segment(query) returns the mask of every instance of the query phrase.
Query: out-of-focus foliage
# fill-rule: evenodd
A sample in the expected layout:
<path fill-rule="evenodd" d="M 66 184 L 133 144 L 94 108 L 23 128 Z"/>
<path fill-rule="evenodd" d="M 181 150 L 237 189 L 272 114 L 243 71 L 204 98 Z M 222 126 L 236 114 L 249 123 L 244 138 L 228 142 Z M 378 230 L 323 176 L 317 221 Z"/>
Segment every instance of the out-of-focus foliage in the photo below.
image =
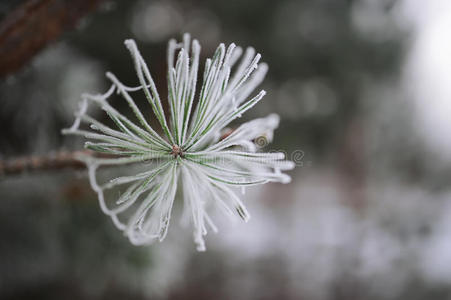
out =
<path fill-rule="evenodd" d="M 298 168 L 292 173 L 293 181 L 288 187 L 275 184 L 248 191 L 244 199 L 254 217 L 246 226 L 219 224 L 221 234 L 209 236 L 210 250 L 204 254 L 194 253 L 187 231 L 174 224 L 165 243 L 145 248 L 135 248 L 114 230 L 112 223 L 101 215 L 83 171 L 60 174 L 29 174 L 0 181 L 0 298 L 85 299 L 103 298 L 190 299 L 442 299 L 451 296 L 451 193 L 448 183 L 451 177 L 448 125 L 450 90 L 450 5 L 448 0 L 421 1 L 411 0 L 297 1 L 293 0 L 211 1 L 118 1 L 106 1 L 101 9 L 84 20 L 77 30 L 65 34 L 62 39 L 39 54 L 26 69 L 0 82 L 0 155 L 4 158 L 20 155 L 45 153 L 57 149 L 78 149 L 82 142 L 67 140 L 59 135 L 60 128 L 70 125 L 81 92 L 105 92 L 107 85 L 103 73 L 112 70 L 125 84 L 132 85 L 137 80 L 122 43 L 125 38 L 136 38 L 143 54 L 151 63 L 152 75 L 163 92 L 166 82 L 166 41 L 188 31 L 203 44 L 201 62 L 221 42 L 250 45 L 260 50 L 270 69 L 262 88 L 268 91 L 267 98 L 243 119 L 247 120 L 274 111 L 281 115 L 281 124 L 276 134 L 273 149 L 288 149 L 288 156 L 297 154 Z"/>

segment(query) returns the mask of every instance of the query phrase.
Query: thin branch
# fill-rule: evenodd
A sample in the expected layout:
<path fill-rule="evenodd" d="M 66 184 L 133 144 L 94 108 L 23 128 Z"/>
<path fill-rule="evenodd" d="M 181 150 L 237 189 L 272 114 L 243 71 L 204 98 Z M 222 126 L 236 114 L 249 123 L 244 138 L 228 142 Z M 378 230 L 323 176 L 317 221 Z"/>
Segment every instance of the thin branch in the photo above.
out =
<path fill-rule="evenodd" d="M 0 160 L 0 175 L 15 175 L 30 171 L 53 171 L 65 169 L 86 169 L 86 164 L 77 159 L 77 157 L 82 154 L 87 155 L 92 155 L 93 152 L 88 150 L 83 150 L 81 151 L 76 151 L 70 152 L 66 151 L 62 151 L 40 156 L 31 156 L 16 158 L 8 160 Z"/>

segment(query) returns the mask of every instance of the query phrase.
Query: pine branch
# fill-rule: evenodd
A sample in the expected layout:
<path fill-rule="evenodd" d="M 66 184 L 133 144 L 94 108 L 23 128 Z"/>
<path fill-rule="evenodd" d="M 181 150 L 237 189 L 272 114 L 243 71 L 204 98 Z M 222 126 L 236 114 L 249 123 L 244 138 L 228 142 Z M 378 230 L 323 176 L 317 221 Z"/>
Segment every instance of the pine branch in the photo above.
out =
<path fill-rule="evenodd" d="M 79 170 L 86 169 L 86 164 L 77 158 L 81 155 L 89 155 L 97 157 L 109 158 L 118 157 L 110 154 L 102 154 L 89 150 L 81 150 L 79 151 L 64 151 L 52 152 L 47 155 L 35 156 L 37 155 L 18 157 L 16 158 L 0 160 L 0 176 L 5 176 L 21 174 L 27 172 L 50 171 L 57 171 L 65 169 L 70 169 Z M 224 139 L 234 132 L 235 129 L 231 129 L 221 137 L 220 140 Z"/>

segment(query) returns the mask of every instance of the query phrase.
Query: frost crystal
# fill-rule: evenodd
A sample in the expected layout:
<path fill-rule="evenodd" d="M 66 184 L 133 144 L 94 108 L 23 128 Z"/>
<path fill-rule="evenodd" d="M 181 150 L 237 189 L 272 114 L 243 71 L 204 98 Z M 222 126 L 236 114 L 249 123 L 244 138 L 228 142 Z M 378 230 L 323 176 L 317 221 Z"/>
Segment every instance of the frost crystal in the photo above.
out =
<path fill-rule="evenodd" d="M 264 135 L 269 141 L 280 120 L 275 114 L 245 123 L 233 131 L 226 128 L 229 123 L 238 118 L 262 99 L 265 94 L 264 90 L 249 98 L 254 89 L 261 83 L 267 71 L 267 65 L 259 62 L 261 56 L 252 48 L 247 48 L 240 62 L 236 64 L 242 53 L 242 49 L 232 44 L 226 48 L 224 44 L 220 44 L 212 58 L 206 60 L 201 89 L 196 97 L 196 86 L 198 74 L 200 46 L 197 40 L 190 41 L 190 36 L 185 34 L 181 43 L 170 39 L 168 47 L 168 83 L 169 123 L 167 121 L 157 89 L 146 64 L 133 40 L 126 40 L 125 44 L 131 54 L 139 81 L 139 87 L 129 87 L 123 84 L 110 72 L 106 75 L 112 83 L 108 91 L 100 95 L 84 95 L 73 126 L 62 133 L 81 135 L 89 140 L 84 147 L 104 154 L 100 156 L 84 156 L 80 157 L 88 166 L 91 186 L 97 193 L 102 211 L 111 217 L 117 227 L 125 233 L 134 245 L 148 244 L 166 237 L 174 201 L 178 189 L 184 200 L 182 219 L 185 223 L 192 222 L 194 229 L 194 240 L 199 251 L 205 251 L 204 237 L 208 227 L 214 231 L 218 231 L 206 209 L 215 206 L 232 218 L 238 216 L 247 221 L 250 215 L 232 187 L 262 184 L 272 181 L 286 183 L 290 181 L 290 177 L 280 171 L 294 168 L 294 164 L 284 159 L 284 153 L 262 153 L 257 151 L 260 145 L 254 141 Z M 143 92 L 161 129 L 161 134 L 150 126 L 149 119 L 144 116 L 144 111 L 138 107 L 132 94 Z M 112 121 L 113 127 L 103 124 L 87 114 L 90 103 L 101 107 Z M 114 107 L 111 100 L 116 91 L 130 108 L 131 119 Z M 102 179 L 106 166 L 116 166 L 125 173 L 121 177 Z M 88 129 L 83 129 L 81 124 L 87 124 Z"/>

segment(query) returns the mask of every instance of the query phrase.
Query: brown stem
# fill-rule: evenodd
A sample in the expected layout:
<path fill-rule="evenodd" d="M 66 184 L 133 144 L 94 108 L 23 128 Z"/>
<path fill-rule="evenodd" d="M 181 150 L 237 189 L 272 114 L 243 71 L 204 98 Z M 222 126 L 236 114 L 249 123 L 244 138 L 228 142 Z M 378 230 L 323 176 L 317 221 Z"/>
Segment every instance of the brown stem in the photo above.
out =
<path fill-rule="evenodd" d="M 83 150 L 71 152 L 62 151 L 40 156 L 34 156 L 22 157 L 9 160 L 0 160 L 0 175 L 13 175 L 23 173 L 27 171 L 42 171 L 68 169 L 83 169 L 86 167 L 84 163 L 78 160 L 77 156 L 81 154 L 92 154 L 92 152 L 88 150 Z"/>

